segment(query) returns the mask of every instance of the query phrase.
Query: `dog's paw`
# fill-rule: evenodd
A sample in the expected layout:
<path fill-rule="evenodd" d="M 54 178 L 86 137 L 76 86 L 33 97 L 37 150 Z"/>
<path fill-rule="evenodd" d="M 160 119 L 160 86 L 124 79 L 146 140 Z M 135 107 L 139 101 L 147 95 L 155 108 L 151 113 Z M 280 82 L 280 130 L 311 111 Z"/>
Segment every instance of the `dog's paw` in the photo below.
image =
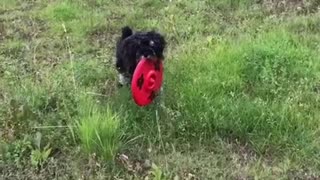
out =
<path fill-rule="evenodd" d="M 127 77 L 122 74 L 119 74 L 119 78 L 118 81 L 119 79 L 118 84 L 120 84 L 121 86 L 128 85 L 130 82 L 130 78 Z"/>
<path fill-rule="evenodd" d="M 123 86 L 124 85 L 119 82 L 117 84 L 118 89 L 119 88 L 122 88 Z"/>

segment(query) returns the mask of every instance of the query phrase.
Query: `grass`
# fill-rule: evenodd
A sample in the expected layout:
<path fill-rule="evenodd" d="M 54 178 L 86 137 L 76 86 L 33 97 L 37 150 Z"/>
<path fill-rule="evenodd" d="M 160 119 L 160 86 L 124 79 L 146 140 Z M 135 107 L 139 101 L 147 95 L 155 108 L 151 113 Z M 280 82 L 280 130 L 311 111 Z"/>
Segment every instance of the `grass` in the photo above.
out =
<path fill-rule="evenodd" d="M 92 0 L 84 1 L 62 0 L 29 2 L 13 0 L 0 2 L 0 51 L 0 174 L 3 179 L 109 179 L 132 178 L 141 179 L 146 176 L 152 179 L 196 178 L 203 179 L 298 179 L 319 178 L 319 101 L 320 64 L 319 57 L 319 14 L 317 1 L 306 1 L 302 4 L 286 3 L 284 8 L 267 0 L 258 2 L 246 0 L 202 1 L 158 1 L 152 0 L 132 1 Z M 123 25 L 130 25 L 136 30 L 156 29 L 165 35 L 169 45 L 166 51 L 164 93 L 159 103 L 143 108 L 135 106 L 128 88 L 118 88 L 114 63 L 115 42 Z"/>
<path fill-rule="evenodd" d="M 199 51 L 193 51 L 178 58 L 180 66 L 172 71 L 172 75 L 181 81 L 173 80 L 177 87 L 172 87 L 168 92 L 173 94 L 167 95 L 174 97 L 176 104 L 180 106 L 177 111 L 183 114 L 176 127 L 178 132 L 184 136 L 209 137 L 217 131 L 227 136 L 235 136 L 246 141 L 251 141 L 255 149 L 260 152 L 268 151 L 268 148 L 276 148 L 275 152 L 286 151 L 286 147 L 293 146 L 292 149 L 299 149 L 306 146 L 307 137 L 313 138 L 311 134 L 318 128 L 313 125 L 318 122 L 310 112 L 316 113 L 317 98 L 311 100 L 310 97 L 318 97 L 314 94 L 313 87 L 318 81 L 317 75 L 318 67 L 318 58 L 311 55 L 317 52 L 312 52 L 286 33 L 271 32 L 259 35 L 254 39 L 243 37 L 240 42 L 232 42 L 220 43 L 219 47 L 213 45 Z M 300 141 L 301 137 L 301 147 L 297 147 Z M 186 67 L 193 67 L 192 70 Z M 178 76 L 175 71 L 179 71 Z M 265 142 L 269 143 L 265 147 Z"/>

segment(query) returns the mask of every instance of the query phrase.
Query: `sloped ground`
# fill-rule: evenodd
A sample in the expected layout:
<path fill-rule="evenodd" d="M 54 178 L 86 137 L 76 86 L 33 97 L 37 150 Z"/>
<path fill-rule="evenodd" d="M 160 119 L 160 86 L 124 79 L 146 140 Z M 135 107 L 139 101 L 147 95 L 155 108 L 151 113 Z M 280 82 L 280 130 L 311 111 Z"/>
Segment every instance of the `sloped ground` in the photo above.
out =
<path fill-rule="evenodd" d="M 53 0 L 43 1 L 1 0 L 0 5 L 0 168 L 1 179 L 128 179 L 133 178 L 182 179 L 320 179 L 319 164 L 319 109 L 320 75 L 319 42 L 320 18 L 318 1 L 230 1 L 160 1 L 152 0 L 132 1 L 92 0 L 84 1 Z M 141 109 L 135 106 L 131 99 L 128 89 L 116 87 L 116 74 L 113 66 L 115 42 L 123 25 L 129 25 L 138 30 L 155 28 L 165 35 L 169 45 L 166 54 L 165 92 L 160 104 Z"/>

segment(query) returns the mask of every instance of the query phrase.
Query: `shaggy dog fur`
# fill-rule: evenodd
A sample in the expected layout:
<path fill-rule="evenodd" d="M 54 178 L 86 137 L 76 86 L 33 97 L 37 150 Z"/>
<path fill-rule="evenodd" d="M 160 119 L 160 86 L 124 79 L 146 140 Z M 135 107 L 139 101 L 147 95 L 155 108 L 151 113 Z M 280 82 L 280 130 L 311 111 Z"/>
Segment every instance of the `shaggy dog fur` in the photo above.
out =
<path fill-rule="evenodd" d="M 131 28 L 127 26 L 122 28 L 122 35 L 118 41 L 116 49 L 116 67 L 119 74 L 119 81 L 120 85 L 130 84 L 133 74 L 138 63 L 141 58 L 144 57 L 150 60 L 164 60 L 164 55 L 163 55 L 166 44 L 164 37 L 159 33 L 154 31 L 142 32 L 133 32 Z"/>

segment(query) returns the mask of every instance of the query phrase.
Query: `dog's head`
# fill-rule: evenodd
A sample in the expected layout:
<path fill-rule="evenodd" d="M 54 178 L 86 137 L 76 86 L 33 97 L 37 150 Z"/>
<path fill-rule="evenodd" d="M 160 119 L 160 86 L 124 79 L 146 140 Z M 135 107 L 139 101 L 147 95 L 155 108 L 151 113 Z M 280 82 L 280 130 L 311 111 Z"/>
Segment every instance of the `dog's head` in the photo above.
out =
<path fill-rule="evenodd" d="M 137 52 L 136 57 L 139 58 L 143 57 L 149 59 L 159 59 L 163 60 L 164 56 L 163 54 L 165 46 L 165 41 L 162 35 L 154 31 L 149 31 L 151 32 L 141 33 L 137 33 L 137 36 L 140 36 L 139 44 Z"/>
<path fill-rule="evenodd" d="M 136 59 L 137 61 L 143 57 L 149 59 L 159 59 L 163 60 L 164 59 L 164 55 L 163 55 L 166 44 L 164 37 L 159 33 L 154 31 L 142 32 L 137 32 L 133 33 L 133 32 L 129 27 L 125 27 L 122 31 L 122 39 L 128 42 L 129 40 L 132 44 L 132 48 L 134 46 Z"/>

